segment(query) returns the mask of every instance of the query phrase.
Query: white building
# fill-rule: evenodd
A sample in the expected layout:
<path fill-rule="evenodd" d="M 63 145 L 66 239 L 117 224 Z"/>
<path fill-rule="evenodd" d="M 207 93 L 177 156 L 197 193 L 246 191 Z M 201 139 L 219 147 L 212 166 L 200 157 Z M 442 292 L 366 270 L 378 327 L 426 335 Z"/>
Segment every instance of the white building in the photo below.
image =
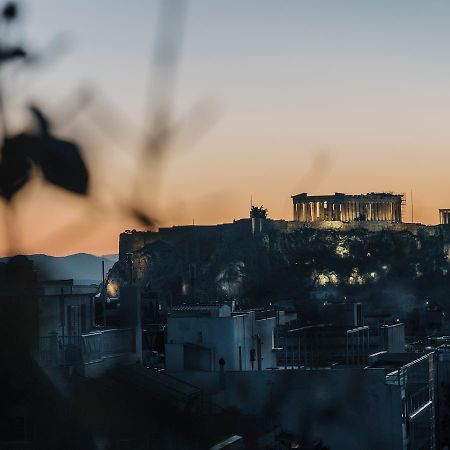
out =
<path fill-rule="evenodd" d="M 226 305 L 173 307 L 172 313 L 168 319 L 166 353 L 166 370 L 170 373 L 189 371 L 220 371 L 223 366 L 223 371 L 241 371 L 262 370 L 276 367 L 276 352 L 274 348 L 273 330 L 276 324 L 275 317 L 256 319 L 255 311 L 237 312 L 232 312 L 230 306 Z"/>

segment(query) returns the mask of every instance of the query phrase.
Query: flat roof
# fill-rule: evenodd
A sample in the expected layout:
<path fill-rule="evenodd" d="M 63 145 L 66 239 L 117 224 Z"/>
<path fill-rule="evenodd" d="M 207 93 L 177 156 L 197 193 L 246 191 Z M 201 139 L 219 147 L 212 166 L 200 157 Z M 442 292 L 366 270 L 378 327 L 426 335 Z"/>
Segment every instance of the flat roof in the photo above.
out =
<path fill-rule="evenodd" d="M 369 199 L 402 198 L 404 194 L 396 194 L 389 192 L 372 192 L 364 194 L 348 194 L 336 192 L 335 194 L 315 195 L 310 196 L 306 193 L 302 193 L 291 196 L 292 199 L 305 199 L 313 201 L 316 200 L 340 200 L 353 199 L 358 200 L 366 198 Z"/>

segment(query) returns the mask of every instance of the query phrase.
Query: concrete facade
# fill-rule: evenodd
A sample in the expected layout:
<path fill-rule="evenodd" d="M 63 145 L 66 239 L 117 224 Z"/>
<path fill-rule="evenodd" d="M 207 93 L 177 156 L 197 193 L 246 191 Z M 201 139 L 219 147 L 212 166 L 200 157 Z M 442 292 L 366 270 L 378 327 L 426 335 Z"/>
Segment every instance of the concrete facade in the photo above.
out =
<path fill-rule="evenodd" d="M 403 450 L 401 387 L 387 385 L 384 369 L 367 370 L 363 369 L 339 369 L 334 370 L 288 370 L 252 372 L 226 372 L 222 390 L 218 375 L 195 372 L 174 375 L 192 384 L 212 393 L 214 401 L 224 407 L 238 407 L 243 413 L 265 415 L 267 410 L 276 415 L 283 430 L 298 437 L 301 443 L 320 439 L 329 449 L 362 450 L 384 449 L 395 450 Z"/>
<path fill-rule="evenodd" d="M 373 368 L 346 368 L 311 370 L 282 370 L 251 372 L 226 372 L 222 377 L 218 374 L 195 371 L 178 372 L 175 377 L 200 388 L 211 395 L 215 403 L 225 408 L 234 407 L 245 413 L 260 415 L 267 419 L 268 415 L 280 425 L 283 430 L 294 435 L 302 445 L 321 440 L 328 449 L 369 450 L 379 449 L 402 450 L 435 449 L 434 410 L 435 406 L 433 353 L 416 359 L 418 355 L 389 355 L 382 361 L 384 354 L 379 356 L 380 360 Z"/>
<path fill-rule="evenodd" d="M 94 304 L 93 297 L 98 291 L 97 286 L 80 286 L 74 285 L 72 280 L 63 280 L 65 281 L 44 282 L 37 291 L 38 311 L 38 336 L 43 337 L 55 333 L 60 336 L 77 336 L 90 330 L 94 324 Z"/>
<path fill-rule="evenodd" d="M 394 353 L 400 353 L 405 352 L 405 327 L 403 323 L 400 323 L 392 325 L 385 325 L 381 326 L 380 330 L 380 334 L 382 350 L 387 352 Z"/>
<path fill-rule="evenodd" d="M 273 332 L 276 321 L 275 317 L 257 320 L 254 312 L 231 313 L 231 309 L 227 305 L 210 307 L 206 306 L 174 308 L 168 319 L 166 353 L 166 372 L 173 373 L 188 370 L 196 370 L 217 372 L 221 370 L 228 371 L 243 370 L 241 371 L 262 370 L 276 367 L 276 355 L 273 346 Z"/>

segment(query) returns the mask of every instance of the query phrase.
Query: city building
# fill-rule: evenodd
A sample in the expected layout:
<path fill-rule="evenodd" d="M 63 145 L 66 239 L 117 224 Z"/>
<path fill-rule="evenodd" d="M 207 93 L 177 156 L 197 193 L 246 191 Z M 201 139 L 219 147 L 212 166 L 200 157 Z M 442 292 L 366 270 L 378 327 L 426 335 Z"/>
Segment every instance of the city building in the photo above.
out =
<path fill-rule="evenodd" d="M 17 343 L 11 350 L 23 355 L 32 355 L 44 369 L 70 367 L 87 376 L 99 376 L 107 369 L 117 364 L 135 362 L 142 358 L 142 331 L 140 325 L 140 297 L 138 288 L 124 285 L 121 296 L 121 323 L 113 327 L 99 326 L 95 322 L 95 314 L 96 304 L 101 300 L 98 296 L 98 285 L 77 285 L 71 280 L 38 280 L 37 273 L 32 262 L 25 257 L 19 256 L 11 259 L 5 267 L 8 283 L 0 287 L 0 316 L 9 319 L 3 322 L 2 332 Z"/>
<path fill-rule="evenodd" d="M 367 363 L 369 354 L 369 328 L 365 326 L 350 328 L 328 324 L 319 324 L 300 327 L 290 330 L 280 339 L 279 344 L 284 349 L 278 353 L 278 362 L 280 366 L 288 367 L 291 366 L 309 368 L 328 367 L 339 364 L 344 364 L 362 366 Z"/>
<path fill-rule="evenodd" d="M 233 312 L 229 305 L 206 305 L 174 307 L 169 315 L 167 325 L 166 364 L 166 370 L 170 373 L 199 370 L 208 372 L 227 371 L 242 371 L 263 370 L 276 367 L 276 351 L 274 344 L 273 332 L 276 325 L 276 317 L 258 317 L 255 311 Z"/>

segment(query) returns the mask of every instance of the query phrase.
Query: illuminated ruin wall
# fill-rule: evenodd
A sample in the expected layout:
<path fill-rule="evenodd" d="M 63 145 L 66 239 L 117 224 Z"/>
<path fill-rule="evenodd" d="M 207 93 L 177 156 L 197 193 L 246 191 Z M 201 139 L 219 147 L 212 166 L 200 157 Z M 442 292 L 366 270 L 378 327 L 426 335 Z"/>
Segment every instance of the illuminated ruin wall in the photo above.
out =
<path fill-rule="evenodd" d="M 293 213 L 294 221 L 303 222 L 330 221 L 340 221 L 344 222 L 357 221 L 383 221 L 397 223 L 402 222 L 402 211 L 401 211 L 403 196 L 398 194 L 382 193 L 373 193 L 357 195 L 350 195 L 339 193 L 333 195 L 313 196 L 309 196 L 305 193 L 292 196 L 293 204 Z"/>
<path fill-rule="evenodd" d="M 439 209 L 440 223 L 442 225 L 449 225 L 450 223 L 450 209 Z"/>

